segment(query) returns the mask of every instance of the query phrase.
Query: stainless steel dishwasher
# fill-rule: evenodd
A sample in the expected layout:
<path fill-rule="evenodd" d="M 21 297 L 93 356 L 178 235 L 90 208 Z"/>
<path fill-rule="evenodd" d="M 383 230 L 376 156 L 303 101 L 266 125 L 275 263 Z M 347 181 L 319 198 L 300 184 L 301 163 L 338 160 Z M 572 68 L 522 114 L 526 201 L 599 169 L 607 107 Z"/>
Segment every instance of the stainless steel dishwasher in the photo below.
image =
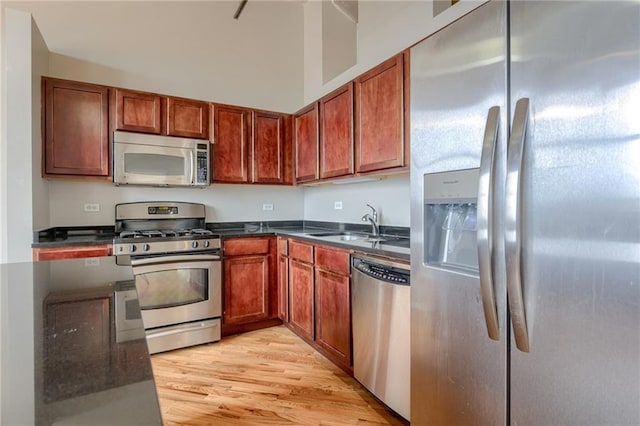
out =
<path fill-rule="evenodd" d="M 410 276 L 409 265 L 369 256 L 356 255 L 352 256 L 352 289 L 353 365 L 355 378 L 384 403 L 406 419 L 410 421 Z"/>

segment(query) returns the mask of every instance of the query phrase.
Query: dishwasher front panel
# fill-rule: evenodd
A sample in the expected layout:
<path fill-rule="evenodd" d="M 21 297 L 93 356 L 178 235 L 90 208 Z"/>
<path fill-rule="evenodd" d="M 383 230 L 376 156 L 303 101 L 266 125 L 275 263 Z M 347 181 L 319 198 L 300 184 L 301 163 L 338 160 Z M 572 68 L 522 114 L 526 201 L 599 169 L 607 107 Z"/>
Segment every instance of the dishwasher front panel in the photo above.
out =
<path fill-rule="evenodd" d="M 410 421 L 410 303 L 409 266 L 392 262 L 369 258 L 352 256 L 352 291 L 353 365 L 355 378 L 386 405 L 405 418 Z"/>

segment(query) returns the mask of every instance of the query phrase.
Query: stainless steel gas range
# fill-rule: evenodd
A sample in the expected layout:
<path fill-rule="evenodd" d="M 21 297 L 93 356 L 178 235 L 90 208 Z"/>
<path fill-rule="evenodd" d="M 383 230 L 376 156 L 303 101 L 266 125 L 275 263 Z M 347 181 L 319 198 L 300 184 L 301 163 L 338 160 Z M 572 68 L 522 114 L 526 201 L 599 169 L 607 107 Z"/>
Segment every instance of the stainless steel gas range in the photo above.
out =
<path fill-rule="evenodd" d="M 205 207 L 201 204 L 174 202 L 139 202 L 116 205 L 116 232 L 119 236 L 114 239 L 114 250 L 118 264 L 131 265 L 135 278 L 135 289 L 123 287 L 122 292 L 137 291 L 137 302 L 140 306 L 150 354 L 220 340 L 221 332 L 221 261 L 220 238 L 205 229 Z M 126 309 L 125 305 L 117 309 L 118 324 L 125 328 L 128 321 L 136 318 L 127 318 L 128 312 L 136 313 L 139 309 Z M 125 294 L 119 294 L 119 300 L 136 300 L 135 296 L 129 299 Z"/>

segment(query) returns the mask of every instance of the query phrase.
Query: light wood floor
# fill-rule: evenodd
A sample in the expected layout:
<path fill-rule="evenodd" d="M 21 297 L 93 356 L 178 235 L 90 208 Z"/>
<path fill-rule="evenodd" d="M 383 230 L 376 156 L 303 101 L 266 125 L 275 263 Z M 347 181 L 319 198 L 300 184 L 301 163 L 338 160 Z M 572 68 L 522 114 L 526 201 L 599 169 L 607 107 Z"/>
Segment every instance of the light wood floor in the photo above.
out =
<path fill-rule="evenodd" d="M 369 394 L 362 386 L 283 326 L 279 326 L 224 338 L 220 342 L 153 355 L 152 362 L 163 417 L 165 425 L 398 425 L 406 424 Z"/>

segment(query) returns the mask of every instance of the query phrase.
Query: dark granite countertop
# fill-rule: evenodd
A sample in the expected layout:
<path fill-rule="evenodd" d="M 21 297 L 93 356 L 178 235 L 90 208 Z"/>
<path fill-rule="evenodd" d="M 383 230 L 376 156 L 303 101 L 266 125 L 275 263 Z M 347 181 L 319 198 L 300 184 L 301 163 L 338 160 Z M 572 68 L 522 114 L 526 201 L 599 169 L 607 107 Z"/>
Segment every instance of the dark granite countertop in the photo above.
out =
<path fill-rule="evenodd" d="M 1 363 L 0 424 L 78 424 L 87 425 L 162 424 L 161 415 L 142 323 L 136 324 L 124 335 L 116 325 L 116 286 L 132 281 L 133 275 L 130 267 L 116 265 L 114 256 L 87 260 L 81 259 L 0 265 L 1 347 Z"/>
<path fill-rule="evenodd" d="M 410 257 L 409 240 L 409 227 L 402 227 L 380 226 L 380 232 L 388 238 L 386 242 L 344 241 L 338 236 L 315 236 L 310 234 L 321 232 L 370 233 L 371 229 L 370 225 L 329 222 L 309 221 L 295 220 L 297 221 L 241 222 L 208 223 L 206 227 L 222 238 L 267 235 L 278 235 L 289 236 L 308 241 L 318 243 L 401 259 L 408 261 Z M 57 227 L 35 232 L 32 248 L 82 246 L 87 245 L 110 244 L 115 236 L 113 226 L 98 226 L 94 227 Z"/>
<path fill-rule="evenodd" d="M 330 222 L 302 221 L 282 221 L 280 222 L 245 222 L 208 224 L 208 228 L 223 238 L 227 237 L 241 237 L 267 235 L 277 235 L 293 237 L 315 243 L 350 249 L 371 254 L 391 257 L 407 261 L 410 259 L 409 228 L 381 226 L 380 231 L 387 240 L 383 242 L 352 241 L 344 241 L 341 235 L 312 235 L 323 233 L 368 233 L 372 230 L 369 225 L 351 224 L 345 224 Z"/>
<path fill-rule="evenodd" d="M 111 244 L 115 236 L 114 226 L 84 226 L 80 227 L 55 227 L 35 232 L 32 248 L 61 247 Z"/>

